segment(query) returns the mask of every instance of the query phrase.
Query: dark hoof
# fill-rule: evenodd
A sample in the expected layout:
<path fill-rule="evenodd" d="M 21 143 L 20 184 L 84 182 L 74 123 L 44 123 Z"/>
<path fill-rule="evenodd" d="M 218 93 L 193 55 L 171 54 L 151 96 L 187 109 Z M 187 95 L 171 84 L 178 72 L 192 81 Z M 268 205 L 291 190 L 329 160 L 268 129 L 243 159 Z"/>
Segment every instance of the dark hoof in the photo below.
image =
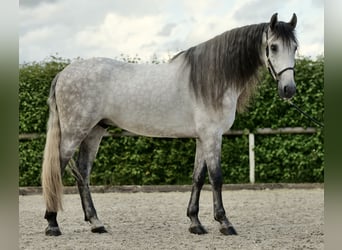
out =
<path fill-rule="evenodd" d="M 96 233 L 100 233 L 98 234 L 104 233 L 108 233 L 108 232 L 105 228 L 104 226 L 99 226 L 101 227 L 95 227 L 91 229 L 91 232 Z"/>
<path fill-rule="evenodd" d="M 45 230 L 45 235 L 48 236 L 57 236 L 61 235 L 61 231 L 60 231 L 59 227 L 47 227 Z"/>
<path fill-rule="evenodd" d="M 227 235 L 237 235 L 237 233 L 233 226 L 229 226 L 228 228 L 224 227 L 221 228 L 220 231 L 222 234 Z"/>
<path fill-rule="evenodd" d="M 198 225 L 196 226 L 192 226 L 189 228 L 189 232 L 195 234 L 201 235 L 202 234 L 206 234 L 207 232 L 207 231 L 202 225 Z"/>

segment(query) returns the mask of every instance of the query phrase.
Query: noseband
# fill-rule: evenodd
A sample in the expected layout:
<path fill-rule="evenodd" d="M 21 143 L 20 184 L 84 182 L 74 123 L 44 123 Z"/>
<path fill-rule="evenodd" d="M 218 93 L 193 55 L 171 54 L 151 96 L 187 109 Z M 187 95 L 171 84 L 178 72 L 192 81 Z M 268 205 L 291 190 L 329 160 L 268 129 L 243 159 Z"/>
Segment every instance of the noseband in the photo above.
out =
<path fill-rule="evenodd" d="M 288 70 L 292 70 L 294 73 L 295 75 L 295 71 L 294 67 L 289 67 L 285 68 L 282 70 L 278 72 L 277 73 L 269 57 L 269 53 L 268 36 L 268 29 L 266 32 L 266 44 L 267 44 L 266 48 L 267 66 L 268 69 L 270 74 L 271 74 L 275 81 L 276 80 L 278 82 L 280 78 L 281 74 Z"/>

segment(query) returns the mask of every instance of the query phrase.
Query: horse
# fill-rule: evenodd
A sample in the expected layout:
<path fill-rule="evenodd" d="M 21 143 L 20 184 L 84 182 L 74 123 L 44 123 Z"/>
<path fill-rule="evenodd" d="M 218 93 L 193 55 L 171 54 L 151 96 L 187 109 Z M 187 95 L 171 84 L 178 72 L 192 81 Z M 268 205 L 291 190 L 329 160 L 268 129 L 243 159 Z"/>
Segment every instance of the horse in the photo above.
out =
<path fill-rule="evenodd" d="M 46 209 L 44 218 L 49 222 L 44 234 L 51 236 L 62 235 L 57 220 L 57 213 L 62 209 L 62 177 L 66 167 L 78 148 L 78 157 L 71 168 L 76 180 L 86 221 L 90 223 L 92 233 L 107 233 L 106 228 L 97 215 L 89 188 L 89 175 L 101 141 L 108 127 L 113 125 L 142 136 L 176 138 L 183 137 L 196 139 L 196 147 L 191 194 L 187 209 L 187 215 L 190 220 L 189 232 L 195 234 L 204 234 L 208 231 L 201 223 L 198 216 L 200 194 L 207 171 L 213 194 L 214 219 L 220 223 L 220 232 L 224 235 L 234 235 L 238 233 L 227 217 L 222 200 L 222 187 L 223 181 L 220 163 L 222 135 L 231 128 L 237 112 L 243 112 L 260 79 L 260 68 L 267 67 L 277 84 L 279 97 L 289 99 L 297 92 L 294 77 L 295 54 L 298 44 L 295 33 L 297 18 L 295 13 L 289 22 L 278 21 L 277 12 L 271 16 L 269 22 L 244 26 L 227 31 L 209 40 L 176 54 L 169 62 L 161 64 L 135 64 L 122 62 L 107 58 L 96 58 L 74 61 L 56 75 L 52 82 L 48 99 L 49 111 L 46 141 L 44 152 L 41 178 Z"/>

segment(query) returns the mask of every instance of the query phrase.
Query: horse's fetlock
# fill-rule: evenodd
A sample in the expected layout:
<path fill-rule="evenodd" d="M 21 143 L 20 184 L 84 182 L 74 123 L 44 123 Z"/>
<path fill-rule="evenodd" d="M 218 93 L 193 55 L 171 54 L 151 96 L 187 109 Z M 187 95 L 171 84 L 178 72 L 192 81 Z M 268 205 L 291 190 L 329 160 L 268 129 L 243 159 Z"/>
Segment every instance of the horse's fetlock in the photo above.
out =
<path fill-rule="evenodd" d="M 194 205 L 190 207 L 189 207 L 187 211 L 187 216 L 190 217 L 196 216 L 198 215 L 199 207 L 195 205 Z"/>
<path fill-rule="evenodd" d="M 221 222 L 226 220 L 226 216 L 225 211 L 224 209 L 221 209 L 216 211 L 214 216 L 215 220 Z"/>

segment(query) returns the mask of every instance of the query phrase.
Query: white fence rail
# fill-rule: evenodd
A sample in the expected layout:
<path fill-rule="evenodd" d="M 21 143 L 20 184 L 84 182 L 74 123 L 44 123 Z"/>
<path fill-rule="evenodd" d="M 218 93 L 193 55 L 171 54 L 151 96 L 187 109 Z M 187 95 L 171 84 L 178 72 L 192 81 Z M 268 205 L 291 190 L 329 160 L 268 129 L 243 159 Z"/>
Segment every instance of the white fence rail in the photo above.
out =
<path fill-rule="evenodd" d="M 257 129 L 253 134 L 248 130 L 231 130 L 223 135 L 248 135 L 249 141 L 249 177 L 250 183 L 255 184 L 255 155 L 254 151 L 255 145 L 255 134 L 262 135 L 288 134 L 313 134 L 317 132 L 317 128 L 308 127 L 310 128 L 296 127 L 290 127 L 286 128 L 280 128 L 276 129 L 268 128 L 261 128 Z M 19 140 L 30 140 L 39 138 L 45 136 L 45 134 L 33 133 L 28 133 L 24 134 L 19 134 Z M 139 135 L 126 131 L 119 133 L 106 133 L 105 136 L 108 137 L 115 137 L 130 136 L 134 137 Z"/>

